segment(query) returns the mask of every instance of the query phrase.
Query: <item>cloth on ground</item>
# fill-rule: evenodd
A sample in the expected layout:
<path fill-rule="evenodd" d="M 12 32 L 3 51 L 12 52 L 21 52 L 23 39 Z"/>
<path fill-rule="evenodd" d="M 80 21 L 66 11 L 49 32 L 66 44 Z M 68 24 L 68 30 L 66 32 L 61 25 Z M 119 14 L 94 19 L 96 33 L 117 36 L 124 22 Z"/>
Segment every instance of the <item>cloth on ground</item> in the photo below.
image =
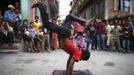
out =
<path fill-rule="evenodd" d="M 73 75 L 94 75 L 88 70 L 74 70 L 73 73 Z M 54 70 L 52 74 L 53 75 L 65 75 L 65 70 Z"/>

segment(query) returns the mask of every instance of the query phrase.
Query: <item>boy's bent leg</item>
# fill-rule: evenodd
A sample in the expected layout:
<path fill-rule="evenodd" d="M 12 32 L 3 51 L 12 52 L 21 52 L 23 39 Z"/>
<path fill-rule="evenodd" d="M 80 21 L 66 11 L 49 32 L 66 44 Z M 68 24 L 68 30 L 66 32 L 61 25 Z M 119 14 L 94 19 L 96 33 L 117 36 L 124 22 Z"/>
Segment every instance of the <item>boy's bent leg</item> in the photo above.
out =
<path fill-rule="evenodd" d="M 51 22 L 49 22 L 49 18 L 47 13 L 46 12 L 46 8 L 44 4 L 43 6 L 43 4 L 39 2 L 35 4 L 34 3 L 33 7 L 38 7 L 39 8 L 42 19 L 43 23 L 43 26 L 49 30 L 53 31 L 51 32 L 56 32 L 56 33 L 60 35 L 58 36 L 65 38 L 70 36 L 71 35 L 71 31 L 67 28 L 62 26 L 57 25 Z"/>
<path fill-rule="evenodd" d="M 49 21 L 49 17 L 46 11 L 47 11 L 47 9 L 46 5 L 45 5 L 40 2 L 37 3 L 32 6 L 32 8 L 38 7 L 40 11 L 41 16 L 44 27 L 47 25 L 48 25 Z"/>
<path fill-rule="evenodd" d="M 51 31 L 54 32 L 55 32 L 62 38 L 69 38 L 67 37 L 71 36 L 71 31 L 66 27 L 57 25 L 51 22 L 49 22 L 49 25 L 46 25 L 46 28 Z"/>
<path fill-rule="evenodd" d="M 63 24 L 63 25 L 69 22 L 73 22 L 74 21 L 79 23 L 83 25 L 86 23 L 85 21 L 77 17 L 70 14 L 68 15 L 67 15 Z"/>

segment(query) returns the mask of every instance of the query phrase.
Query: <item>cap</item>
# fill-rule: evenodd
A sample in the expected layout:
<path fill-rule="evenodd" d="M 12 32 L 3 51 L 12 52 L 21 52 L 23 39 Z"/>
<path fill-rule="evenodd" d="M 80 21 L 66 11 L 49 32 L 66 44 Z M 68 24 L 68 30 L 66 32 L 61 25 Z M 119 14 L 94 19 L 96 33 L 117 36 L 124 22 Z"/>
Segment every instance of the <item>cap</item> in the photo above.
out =
<path fill-rule="evenodd" d="M 8 8 L 12 8 L 15 9 L 13 5 L 8 5 Z"/>

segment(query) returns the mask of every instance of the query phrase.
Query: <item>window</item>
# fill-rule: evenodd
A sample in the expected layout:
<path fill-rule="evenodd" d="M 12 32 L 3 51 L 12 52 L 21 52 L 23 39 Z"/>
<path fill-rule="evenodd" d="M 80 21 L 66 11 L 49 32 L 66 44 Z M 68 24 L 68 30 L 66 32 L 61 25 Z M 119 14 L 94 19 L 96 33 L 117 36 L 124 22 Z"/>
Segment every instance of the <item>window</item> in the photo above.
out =
<path fill-rule="evenodd" d="M 124 0 L 124 1 L 123 5 L 124 3 L 123 7 L 124 11 L 129 12 L 130 8 L 130 0 Z"/>
<path fill-rule="evenodd" d="M 114 0 L 114 10 L 123 11 L 129 12 L 130 8 L 130 0 Z"/>
<path fill-rule="evenodd" d="M 120 5 L 120 2 L 119 1 L 121 0 L 114 0 L 114 10 L 117 11 L 115 10 L 120 10 L 120 6 L 119 8 Z"/>
<path fill-rule="evenodd" d="M 93 16 L 93 7 L 89 8 L 91 9 L 90 15 Z"/>

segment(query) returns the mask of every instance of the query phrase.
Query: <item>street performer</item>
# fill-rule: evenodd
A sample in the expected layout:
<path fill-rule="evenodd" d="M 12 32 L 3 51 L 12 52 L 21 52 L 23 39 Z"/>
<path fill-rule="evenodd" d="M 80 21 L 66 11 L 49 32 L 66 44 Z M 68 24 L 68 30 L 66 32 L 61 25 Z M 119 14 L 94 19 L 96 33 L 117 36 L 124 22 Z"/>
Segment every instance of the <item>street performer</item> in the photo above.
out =
<path fill-rule="evenodd" d="M 81 50 L 75 46 L 75 45 L 70 37 L 71 35 L 71 31 L 73 24 L 73 22 L 77 22 L 86 27 L 89 25 L 90 25 L 90 24 L 93 19 L 93 18 L 88 20 L 86 23 L 86 21 L 72 15 L 67 15 L 65 19 L 63 24 L 61 26 L 53 23 L 49 21 L 49 17 L 47 11 L 46 12 L 47 8 L 46 5 L 41 2 L 38 2 L 31 7 L 33 8 L 38 7 L 40 11 L 41 16 L 43 24 L 44 27 L 49 30 L 53 32 L 56 32 L 58 35 L 60 39 L 60 43 L 61 47 L 65 52 L 69 54 L 69 56 L 66 67 L 66 75 L 72 75 L 73 69 L 73 67 L 76 61 L 77 62 L 82 60 L 86 61 L 88 60 L 90 56 L 90 52 L 87 50 Z"/>

